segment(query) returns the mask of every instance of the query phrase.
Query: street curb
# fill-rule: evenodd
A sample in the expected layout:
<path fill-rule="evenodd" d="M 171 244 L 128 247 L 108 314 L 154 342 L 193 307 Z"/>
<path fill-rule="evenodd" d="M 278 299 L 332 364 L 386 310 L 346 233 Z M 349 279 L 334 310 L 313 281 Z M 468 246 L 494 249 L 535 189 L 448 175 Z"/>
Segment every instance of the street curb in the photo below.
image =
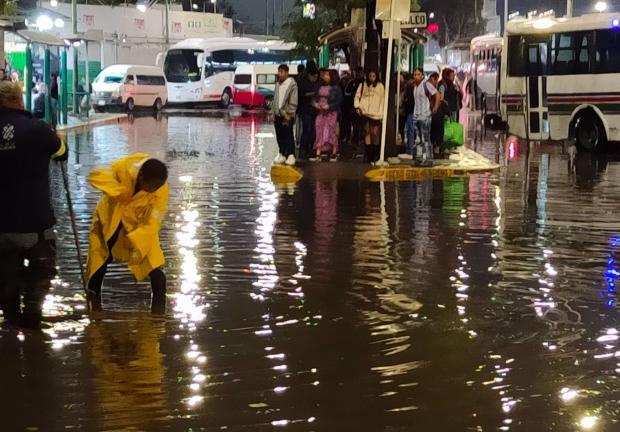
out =
<path fill-rule="evenodd" d="M 84 130 L 95 127 L 110 124 L 118 124 L 126 122 L 129 117 L 125 114 L 120 114 L 118 115 L 112 116 L 100 119 L 92 120 L 87 121 L 81 124 L 68 126 L 61 126 L 57 128 L 57 133 L 64 134 L 78 130 Z"/>

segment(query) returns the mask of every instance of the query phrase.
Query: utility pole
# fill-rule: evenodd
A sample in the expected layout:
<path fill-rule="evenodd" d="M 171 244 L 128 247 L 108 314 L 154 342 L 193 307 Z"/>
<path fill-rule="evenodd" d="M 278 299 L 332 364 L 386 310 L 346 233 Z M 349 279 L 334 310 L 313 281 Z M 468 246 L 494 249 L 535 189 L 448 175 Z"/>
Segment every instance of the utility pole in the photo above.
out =
<path fill-rule="evenodd" d="M 78 47 L 74 45 L 73 48 L 73 57 L 72 61 L 73 67 L 73 73 L 72 77 L 73 87 L 73 110 L 74 114 L 79 115 L 79 97 L 77 93 L 78 85 Z M 78 32 L 77 17 L 77 0 L 72 0 L 72 28 L 73 38 L 77 37 Z M 87 85 L 88 88 L 88 82 Z"/>
<path fill-rule="evenodd" d="M 572 17 L 573 15 L 573 0 L 567 0 L 567 11 L 566 16 L 568 17 Z"/>
<path fill-rule="evenodd" d="M 509 0 L 504 0 L 503 17 L 503 33 L 505 34 L 506 32 L 508 20 L 509 12 Z"/>
<path fill-rule="evenodd" d="M 271 30 L 272 35 L 275 35 L 276 17 L 276 0 L 273 0 L 272 15 L 272 32 Z"/>
<path fill-rule="evenodd" d="M 170 43 L 169 38 L 169 0 L 165 0 L 165 8 L 164 12 L 165 18 L 165 33 L 164 31 L 165 38 L 166 48 L 168 48 Z"/>
<path fill-rule="evenodd" d="M 268 35 L 269 33 L 269 0 L 265 0 L 265 34 Z"/>

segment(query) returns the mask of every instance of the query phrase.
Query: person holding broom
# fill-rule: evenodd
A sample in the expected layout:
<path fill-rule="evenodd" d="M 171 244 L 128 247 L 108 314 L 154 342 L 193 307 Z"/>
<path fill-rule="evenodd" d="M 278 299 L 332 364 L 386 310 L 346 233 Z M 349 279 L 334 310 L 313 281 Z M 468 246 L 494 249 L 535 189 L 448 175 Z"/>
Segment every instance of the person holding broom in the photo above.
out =
<path fill-rule="evenodd" d="M 20 84 L 9 81 L 0 81 L 0 192 L 2 199 L 2 209 L 0 213 L 0 304 L 3 314 L 3 326 L 31 328 L 38 329 L 41 323 L 43 302 L 50 288 L 50 280 L 56 276 L 56 251 L 53 227 L 56 222 L 50 199 L 49 160 L 66 161 L 68 156 L 67 147 L 46 122 L 35 119 L 24 107 Z M 23 311 L 20 296 L 23 291 Z"/>
<path fill-rule="evenodd" d="M 88 288 L 92 310 L 101 310 L 101 292 L 103 280 L 108 266 L 113 260 L 127 263 L 132 274 L 138 282 L 149 276 L 153 295 L 151 309 L 153 313 L 160 314 L 165 312 L 166 277 L 162 270 L 165 260 L 160 244 L 159 235 L 160 226 L 167 209 L 169 190 L 167 183 L 168 172 L 164 163 L 140 152 L 115 161 L 109 168 L 94 169 L 90 174 L 89 181 L 93 187 L 103 192 L 94 214 L 90 233 L 87 266 Z"/>

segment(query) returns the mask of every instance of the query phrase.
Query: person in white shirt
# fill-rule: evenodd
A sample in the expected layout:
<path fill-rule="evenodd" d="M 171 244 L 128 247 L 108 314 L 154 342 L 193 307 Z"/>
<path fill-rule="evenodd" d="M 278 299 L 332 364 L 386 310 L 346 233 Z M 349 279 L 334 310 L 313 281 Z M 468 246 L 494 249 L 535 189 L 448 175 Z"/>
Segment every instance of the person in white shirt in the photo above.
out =
<path fill-rule="evenodd" d="M 278 164 L 286 163 L 288 165 L 295 165 L 296 162 L 294 153 L 295 149 L 294 130 L 293 131 L 298 102 L 298 89 L 295 80 L 289 76 L 289 67 L 285 64 L 281 64 L 278 69 L 278 80 L 275 90 L 272 109 L 274 116 L 274 123 L 276 134 L 276 138 L 279 148 L 279 153 L 274 162 Z"/>
<path fill-rule="evenodd" d="M 415 105 L 414 112 L 414 133 L 421 138 L 421 145 L 417 147 L 416 161 L 422 166 L 432 166 L 433 156 L 433 148 L 430 137 L 432 117 L 440 109 L 441 98 L 435 87 L 429 82 L 424 79 L 424 73 L 422 68 L 416 68 L 414 76 L 414 83 L 415 87 L 414 92 Z"/>
<path fill-rule="evenodd" d="M 366 81 L 358 87 L 354 102 L 354 106 L 358 113 L 363 119 L 365 134 L 364 142 L 365 144 L 365 162 L 375 163 L 379 158 L 381 130 L 383 115 L 385 90 L 383 85 L 378 79 L 378 73 L 372 70 L 368 72 Z"/>

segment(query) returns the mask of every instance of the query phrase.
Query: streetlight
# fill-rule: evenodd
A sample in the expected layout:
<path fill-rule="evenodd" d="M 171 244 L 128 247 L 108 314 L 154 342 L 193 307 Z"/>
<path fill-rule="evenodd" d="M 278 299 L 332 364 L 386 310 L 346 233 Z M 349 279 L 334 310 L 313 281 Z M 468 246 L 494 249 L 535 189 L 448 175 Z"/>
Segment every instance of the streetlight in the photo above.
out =
<path fill-rule="evenodd" d="M 50 2 L 50 6 L 55 7 L 59 6 L 58 5 L 58 0 L 51 0 Z"/>
<path fill-rule="evenodd" d="M 434 12 L 430 12 L 429 15 L 429 19 L 433 19 L 435 18 L 435 14 Z"/>
<path fill-rule="evenodd" d="M 144 4 L 138 4 L 136 7 L 137 10 L 142 13 L 145 13 L 147 9 L 147 6 Z"/>
<path fill-rule="evenodd" d="M 594 7 L 597 12 L 601 13 L 605 11 L 606 11 L 608 6 L 606 2 L 602 1 L 600 1 L 596 3 Z"/>
<path fill-rule="evenodd" d="M 199 7 L 198 4 L 194 3 L 192 3 L 192 9 L 194 10 L 198 10 Z"/>
<path fill-rule="evenodd" d="M 214 6 L 214 13 L 217 13 L 217 0 L 210 0 L 211 2 Z"/>

